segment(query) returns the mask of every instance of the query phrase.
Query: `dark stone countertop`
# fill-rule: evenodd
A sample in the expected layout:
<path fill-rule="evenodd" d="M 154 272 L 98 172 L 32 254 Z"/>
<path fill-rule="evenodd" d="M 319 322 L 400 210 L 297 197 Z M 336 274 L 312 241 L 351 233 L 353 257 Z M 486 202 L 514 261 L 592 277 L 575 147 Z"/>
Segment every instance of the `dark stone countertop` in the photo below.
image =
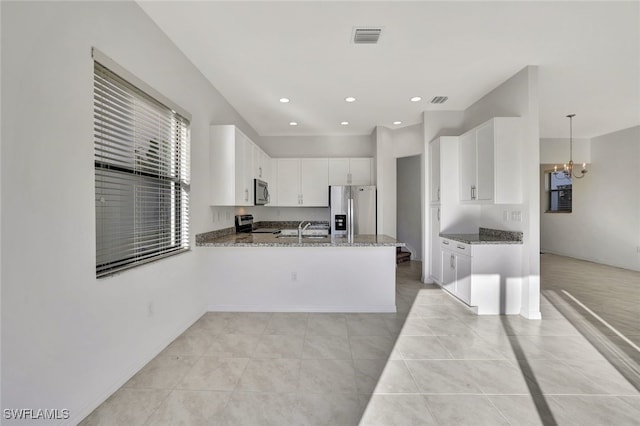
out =
<path fill-rule="evenodd" d="M 439 233 L 440 237 L 468 244 L 523 244 L 523 233 L 518 231 L 508 231 L 485 228 L 479 228 L 479 234 L 455 234 Z"/>

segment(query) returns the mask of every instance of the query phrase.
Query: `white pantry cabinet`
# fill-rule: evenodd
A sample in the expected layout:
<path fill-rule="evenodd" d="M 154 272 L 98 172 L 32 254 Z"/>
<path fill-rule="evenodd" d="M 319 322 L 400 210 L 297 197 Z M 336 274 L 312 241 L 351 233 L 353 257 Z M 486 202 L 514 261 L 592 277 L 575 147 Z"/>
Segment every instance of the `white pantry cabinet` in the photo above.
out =
<path fill-rule="evenodd" d="M 430 142 L 429 147 L 430 185 L 430 200 L 431 204 L 441 203 L 441 157 L 440 152 L 441 142 L 441 138 L 437 138 Z"/>
<path fill-rule="evenodd" d="M 373 172 L 373 158 L 331 158 L 328 160 L 329 172 L 329 185 L 374 185 Z"/>
<path fill-rule="evenodd" d="M 217 206 L 244 206 L 253 205 L 253 151 L 255 144 L 234 125 L 216 125 L 210 127 L 210 155 L 209 159 L 210 173 L 210 204 Z"/>
<path fill-rule="evenodd" d="M 522 137 L 521 120 L 517 117 L 496 117 L 460 136 L 459 143 L 459 199 L 464 202 L 473 203 L 518 204 L 522 202 L 521 172 L 521 153 Z"/>
<path fill-rule="evenodd" d="M 328 206 L 328 159 L 324 158 L 306 158 L 302 159 L 292 158 L 281 159 L 276 160 L 276 183 L 277 193 L 275 202 L 270 205 L 285 206 L 303 206 L 324 207 Z"/>
<path fill-rule="evenodd" d="M 442 255 L 439 234 L 441 227 L 440 217 L 441 215 L 441 206 L 432 206 L 430 209 L 430 269 L 432 278 L 436 283 L 440 284 L 443 282 L 442 269 Z"/>

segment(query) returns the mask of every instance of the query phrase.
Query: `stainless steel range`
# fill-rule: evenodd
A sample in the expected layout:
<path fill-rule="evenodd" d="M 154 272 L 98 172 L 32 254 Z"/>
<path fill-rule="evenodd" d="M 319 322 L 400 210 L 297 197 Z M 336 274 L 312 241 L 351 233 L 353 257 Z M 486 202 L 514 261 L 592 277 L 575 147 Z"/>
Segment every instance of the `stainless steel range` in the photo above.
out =
<path fill-rule="evenodd" d="M 237 233 L 265 233 L 276 234 L 281 232 L 280 229 L 272 228 L 261 228 L 253 229 L 253 216 L 249 214 L 247 215 L 235 215 L 235 225 Z"/>

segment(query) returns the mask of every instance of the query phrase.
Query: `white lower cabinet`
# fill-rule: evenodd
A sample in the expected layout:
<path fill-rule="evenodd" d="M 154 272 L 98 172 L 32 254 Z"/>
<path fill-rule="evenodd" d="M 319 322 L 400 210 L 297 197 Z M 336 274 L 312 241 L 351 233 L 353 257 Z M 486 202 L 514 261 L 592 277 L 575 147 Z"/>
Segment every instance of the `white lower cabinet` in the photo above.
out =
<path fill-rule="evenodd" d="M 432 279 L 438 284 L 442 283 L 443 278 L 442 276 L 443 268 L 442 257 L 439 234 L 440 230 L 440 206 L 432 206 L 430 209 L 431 232 L 430 233 L 430 250 L 431 254 L 430 259 L 430 268 Z"/>
<path fill-rule="evenodd" d="M 519 314 L 521 310 L 521 294 L 522 280 L 519 268 L 522 250 L 522 245 L 516 244 L 467 244 L 448 239 L 442 237 L 440 246 L 442 261 L 442 288 L 472 308 L 478 315 Z"/>

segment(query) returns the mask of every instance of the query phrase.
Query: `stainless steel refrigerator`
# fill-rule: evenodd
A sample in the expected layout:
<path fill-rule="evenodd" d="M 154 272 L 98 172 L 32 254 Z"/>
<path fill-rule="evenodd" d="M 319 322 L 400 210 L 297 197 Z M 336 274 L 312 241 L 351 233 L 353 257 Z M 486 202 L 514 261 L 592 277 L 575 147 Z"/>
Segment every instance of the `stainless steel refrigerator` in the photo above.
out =
<path fill-rule="evenodd" d="M 340 236 L 351 237 L 354 235 L 373 234 L 377 234 L 376 223 L 376 186 L 330 186 L 330 212 L 331 234 L 335 236 Z"/>

